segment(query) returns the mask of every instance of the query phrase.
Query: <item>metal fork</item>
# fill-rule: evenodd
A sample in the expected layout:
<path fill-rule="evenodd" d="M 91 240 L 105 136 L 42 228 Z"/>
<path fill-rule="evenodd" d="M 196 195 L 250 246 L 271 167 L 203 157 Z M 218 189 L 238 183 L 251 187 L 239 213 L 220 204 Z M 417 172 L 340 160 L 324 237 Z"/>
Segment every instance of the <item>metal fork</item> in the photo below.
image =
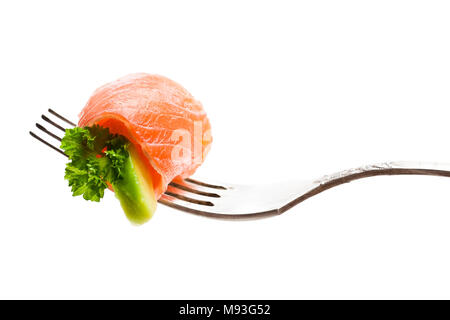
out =
<path fill-rule="evenodd" d="M 387 162 L 379 164 L 370 165 L 343 171 L 333 174 L 324 176 L 318 179 L 307 182 L 303 181 L 296 181 L 265 185 L 241 185 L 225 183 L 207 183 L 192 179 L 178 180 L 169 184 L 168 188 L 158 201 L 162 204 L 186 212 L 207 217 L 227 219 L 247 219 L 268 217 L 281 214 L 307 199 L 333 187 L 355 180 L 368 177 L 387 175 L 426 175 L 450 177 L 450 164 L 417 162 Z M 41 117 L 44 121 L 60 131 L 65 132 L 65 127 L 56 122 L 63 122 L 73 127 L 77 125 L 49 108 L 47 117 L 44 113 Z M 31 136 L 63 155 L 67 157 L 63 150 L 30 131 Z M 60 137 L 37 122 L 35 127 L 56 140 L 61 141 Z"/>

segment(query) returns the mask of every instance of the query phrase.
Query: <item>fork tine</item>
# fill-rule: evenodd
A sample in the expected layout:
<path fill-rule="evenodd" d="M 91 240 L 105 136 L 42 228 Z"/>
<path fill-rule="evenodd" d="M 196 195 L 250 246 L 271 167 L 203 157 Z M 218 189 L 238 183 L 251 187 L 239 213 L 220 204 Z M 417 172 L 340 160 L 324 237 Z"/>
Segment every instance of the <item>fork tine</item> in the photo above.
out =
<path fill-rule="evenodd" d="M 216 198 L 220 198 L 220 195 L 216 193 L 207 192 L 200 190 L 192 188 L 185 184 L 181 184 L 177 182 L 172 181 L 169 185 L 175 188 L 176 189 L 184 190 L 184 191 L 203 196 Z"/>
<path fill-rule="evenodd" d="M 214 204 L 213 203 L 209 201 L 199 200 L 189 197 L 179 194 L 170 191 L 166 191 L 164 194 L 178 199 L 187 202 L 203 206 L 214 206 Z"/>
<path fill-rule="evenodd" d="M 46 116 L 45 115 L 41 115 L 41 118 L 47 122 L 51 124 L 62 131 L 65 132 L 65 128 L 64 128 L 50 119 Z"/>
<path fill-rule="evenodd" d="M 190 183 L 195 184 L 202 186 L 211 188 L 216 189 L 227 190 L 227 188 L 222 186 L 216 185 L 211 184 L 202 182 L 200 181 L 189 178 L 188 178 L 184 180 Z"/>
<path fill-rule="evenodd" d="M 56 147 L 43 139 L 31 131 L 29 131 L 30 135 L 34 138 L 43 143 L 54 150 L 67 157 L 68 157 L 62 150 Z"/>
<path fill-rule="evenodd" d="M 38 123 L 36 123 L 36 127 L 42 131 L 46 133 L 52 137 L 59 141 L 63 141 L 61 140 L 63 139 L 58 136 L 54 134 L 47 129 L 43 126 Z"/>
<path fill-rule="evenodd" d="M 50 113 L 58 118 L 75 127 L 77 126 L 77 125 L 66 118 L 57 113 L 53 110 L 50 107 L 48 110 L 49 114 Z"/>

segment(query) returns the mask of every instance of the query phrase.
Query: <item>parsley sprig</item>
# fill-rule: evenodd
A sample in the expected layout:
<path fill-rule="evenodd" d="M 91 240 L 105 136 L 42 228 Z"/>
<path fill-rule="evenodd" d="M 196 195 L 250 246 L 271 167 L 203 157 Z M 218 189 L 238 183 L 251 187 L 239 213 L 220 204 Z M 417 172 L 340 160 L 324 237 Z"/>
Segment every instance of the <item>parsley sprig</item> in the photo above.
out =
<path fill-rule="evenodd" d="M 94 125 L 90 127 L 67 129 L 64 137 L 61 142 L 61 147 L 69 157 L 70 161 L 66 166 L 65 173 L 65 179 L 69 181 L 69 185 L 72 189 L 73 196 L 83 195 L 84 199 L 98 202 L 104 195 L 104 190 L 108 187 L 107 182 L 113 185 L 123 178 L 123 170 L 129 155 L 128 149 L 129 141 L 124 137 L 120 135 L 110 133 L 108 128 L 105 128 L 98 125 Z"/>

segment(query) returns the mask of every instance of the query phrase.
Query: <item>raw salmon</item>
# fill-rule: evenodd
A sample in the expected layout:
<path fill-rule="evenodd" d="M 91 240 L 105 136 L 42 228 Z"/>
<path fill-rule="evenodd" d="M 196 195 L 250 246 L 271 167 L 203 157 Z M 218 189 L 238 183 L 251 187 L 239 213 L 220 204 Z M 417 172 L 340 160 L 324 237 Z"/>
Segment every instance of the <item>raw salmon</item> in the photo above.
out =
<path fill-rule="evenodd" d="M 192 174 L 202 162 L 209 150 L 212 141 L 210 123 L 202 106 L 187 90 L 177 83 L 163 76 L 140 73 L 126 76 L 105 85 L 95 91 L 79 115 L 78 125 L 82 127 L 97 124 L 109 128 L 110 132 L 125 135 L 136 148 L 149 173 L 157 200 L 166 189 L 168 184 L 176 177 L 186 178 Z"/>

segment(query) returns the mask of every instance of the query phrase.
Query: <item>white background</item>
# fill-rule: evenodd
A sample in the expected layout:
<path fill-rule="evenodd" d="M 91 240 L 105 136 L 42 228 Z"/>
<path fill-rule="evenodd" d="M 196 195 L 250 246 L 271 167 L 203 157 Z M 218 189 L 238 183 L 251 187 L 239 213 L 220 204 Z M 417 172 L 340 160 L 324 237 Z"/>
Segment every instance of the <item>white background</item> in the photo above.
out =
<path fill-rule="evenodd" d="M 151 222 L 138 228 L 129 224 L 112 192 L 99 204 L 72 197 L 64 177 L 64 158 L 32 139 L 27 133 L 49 106 L 75 120 L 94 88 L 131 72 L 160 73 L 182 84 L 203 103 L 212 123 L 214 142 L 209 157 L 195 176 L 239 183 L 259 183 L 293 179 L 313 179 L 342 169 L 389 160 L 421 160 L 450 162 L 450 4 L 445 1 L 140 1 L 77 1 L 5 1 L 0 4 L 0 85 L 1 121 L 0 298 L 388 298 L 450 298 L 450 179 L 435 177 L 379 177 L 353 182 L 318 195 L 280 216 L 259 221 L 231 222 L 205 219 L 160 206 Z"/>

